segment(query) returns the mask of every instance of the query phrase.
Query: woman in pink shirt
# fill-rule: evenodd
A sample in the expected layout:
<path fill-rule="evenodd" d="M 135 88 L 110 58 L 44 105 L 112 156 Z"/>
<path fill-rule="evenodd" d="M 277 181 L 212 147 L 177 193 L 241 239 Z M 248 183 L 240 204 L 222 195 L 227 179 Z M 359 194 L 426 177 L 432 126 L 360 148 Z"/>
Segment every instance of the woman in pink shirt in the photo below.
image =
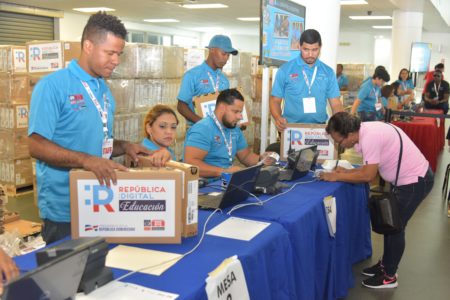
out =
<path fill-rule="evenodd" d="M 434 181 L 434 176 L 425 157 L 406 134 L 399 128 L 383 122 L 361 122 L 359 118 L 344 112 L 339 112 L 332 116 L 328 122 L 326 130 L 333 140 L 342 147 L 349 148 L 355 147 L 355 150 L 361 153 L 365 164 L 358 168 L 347 170 L 338 169 L 332 172 L 321 174 L 321 179 L 328 181 L 340 181 L 354 183 L 367 183 L 375 179 L 378 172 L 384 180 L 394 185 L 398 164 L 400 148 L 400 139 L 396 129 L 401 134 L 403 151 L 398 181 L 395 191 L 398 201 L 398 205 L 403 223 L 403 230 L 399 233 L 384 235 L 384 251 L 382 259 L 374 266 L 364 269 L 362 273 L 370 277 L 361 283 L 370 288 L 392 288 L 398 286 L 396 272 L 405 248 L 405 230 L 407 223 L 419 205 L 432 189 Z"/>

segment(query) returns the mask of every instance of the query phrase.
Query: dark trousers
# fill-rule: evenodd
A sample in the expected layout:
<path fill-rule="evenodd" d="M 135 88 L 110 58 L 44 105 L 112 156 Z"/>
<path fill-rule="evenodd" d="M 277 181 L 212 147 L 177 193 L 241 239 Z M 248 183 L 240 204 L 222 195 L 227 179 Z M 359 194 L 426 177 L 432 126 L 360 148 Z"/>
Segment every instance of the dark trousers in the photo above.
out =
<path fill-rule="evenodd" d="M 405 248 L 405 230 L 408 222 L 419 205 L 425 198 L 432 189 L 434 181 L 434 176 L 430 168 L 424 177 L 419 177 L 418 182 L 417 183 L 400 186 L 397 187 L 395 192 L 398 200 L 398 205 L 403 224 L 403 230 L 397 234 L 384 235 L 384 251 L 382 261 L 385 268 L 385 271 L 388 276 L 393 276 L 396 272 Z"/>
<path fill-rule="evenodd" d="M 49 244 L 71 235 L 71 225 L 70 223 L 62 222 L 55 222 L 47 219 L 43 219 L 44 222 L 42 230 L 42 236 L 47 245 L 48 244 Z"/>
<path fill-rule="evenodd" d="M 424 107 L 428 109 L 442 109 L 444 114 L 447 114 L 449 109 L 449 104 L 447 103 L 441 103 L 437 105 L 433 105 L 427 102 L 424 102 Z"/>

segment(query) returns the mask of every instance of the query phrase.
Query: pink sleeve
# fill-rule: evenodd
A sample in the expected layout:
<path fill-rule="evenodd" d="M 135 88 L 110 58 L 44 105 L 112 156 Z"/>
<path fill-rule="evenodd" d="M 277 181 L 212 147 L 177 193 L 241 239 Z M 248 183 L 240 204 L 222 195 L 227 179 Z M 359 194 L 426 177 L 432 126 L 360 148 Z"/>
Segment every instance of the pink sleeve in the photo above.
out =
<path fill-rule="evenodd" d="M 362 153 L 364 161 L 364 164 L 378 164 L 380 163 L 381 151 L 381 147 L 382 147 L 381 143 L 373 143 L 373 139 L 372 141 L 370 140 L 374 138 L 372 134 L 371 139 L 370 136 L 366 136 L 368 137 L 362 139 L 361 143 Z M 382 139 L 377 137 L 377 141 Z"/>

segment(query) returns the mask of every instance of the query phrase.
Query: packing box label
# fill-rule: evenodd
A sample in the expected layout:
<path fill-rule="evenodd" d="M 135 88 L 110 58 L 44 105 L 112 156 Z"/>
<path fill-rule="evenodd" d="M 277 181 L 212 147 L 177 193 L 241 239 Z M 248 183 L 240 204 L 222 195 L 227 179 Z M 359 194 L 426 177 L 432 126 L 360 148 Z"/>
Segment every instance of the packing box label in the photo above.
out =
<path fill-rule="evenodd" d="M 72 229 L 73 238 L 98 236 L 105 237 L 107 241 L 117 243 L 181 243 L 181 187 L 182 173 L 177 170 L 155 170 L 143 169 L 126 172 L 117 171 L 117 185 L 113 185 L 109 188 L 104 185 L 100 185 L 92 172 L 77 170 L 72 170 L 70 174 L 70 186 Z"/>

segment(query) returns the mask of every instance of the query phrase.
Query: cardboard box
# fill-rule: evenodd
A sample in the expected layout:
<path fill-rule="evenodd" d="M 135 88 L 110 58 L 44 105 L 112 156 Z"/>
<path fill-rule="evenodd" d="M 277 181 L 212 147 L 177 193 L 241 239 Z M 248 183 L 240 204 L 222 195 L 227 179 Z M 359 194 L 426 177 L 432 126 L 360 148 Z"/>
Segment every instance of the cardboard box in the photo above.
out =
<path fill-rule="evenodd" d="M 42 224 L 26 220 L 19 219 L 19 220 L 14 221 L 4 225 L 6 233 L 7 232 L 13 232 L 16 230 L 18 231 L 21 237 L 25 237 L 35 235 L 41 232 Z"/>
<path fill-rule="evenodd" d="M 26 158 L 30 157 L 28 140 L 27 129 L 18 129 L 14 130 L 10 129 L 0 129 L 0 159 L 7 159 L 5 160 Z"/>
<path fill-rule="evenodd" d="M 0 104 L 0 129 L 28 129 L 29 108 L 28 104 Z"/>
<path fill-rule="evenodd" d="M 27 63 L 26 46 L 0 46 L 0 72 L 5 72 L 13 74 L 20 73 L 27 73 Z"/>
<path fill-rule="evenodd" d="M 33 181 L 32 174 L 31 158 L 25 158 L 27 159 L 4 160 L 0 160 L 0 181 L 7 184 L 12 184 L 18 187 L 31 186 Z"/>
<path fill-rule="evenodd" d="M 19 104 L 27 104 L 29 101 L 29 79 L 27 75 L 14 75 L 7 73 L 0 73 L 0 103 Z"/>
<path fill-rule="evenodd" d="M 73 59 L 79 58 L 81 51 L 81 42 L 53 41 L 34 41 L 32 42 L 26 43 L 27 48 L 28 72 L 32 73 L 53 72 L 66 67 L 69 62 Z"/>
<path fill-rule="evenodd" d="M 154 169 L 134 169 L 127 172 L 116 171 L 117 179 L 117 185 L 113 185 L 109 188 L 99 185 L 98 181 L 92 172 L 81 170 L 71 170 L 70 177 L 71 229 L 73 238 L 100 236 L 113 243 L 181 243 L 181 205 L 182 183 L 182 172 L 178 170 Z"/>
<path fill-rule="evenodd" d="M 180 162 L 172 161 L 172 160 L 166 163 L 166 168 L 172 168 L 183 171 L 182 205 L 182 223 L 183 227 L 182 232 L 182 237 L 187 237 L 196 236 L 198 232 L 198 193 L 199 167 Z M 148 158 L 144 157 L 139 157 L 138 167 L 151 167 L 152 165 Z"/>

